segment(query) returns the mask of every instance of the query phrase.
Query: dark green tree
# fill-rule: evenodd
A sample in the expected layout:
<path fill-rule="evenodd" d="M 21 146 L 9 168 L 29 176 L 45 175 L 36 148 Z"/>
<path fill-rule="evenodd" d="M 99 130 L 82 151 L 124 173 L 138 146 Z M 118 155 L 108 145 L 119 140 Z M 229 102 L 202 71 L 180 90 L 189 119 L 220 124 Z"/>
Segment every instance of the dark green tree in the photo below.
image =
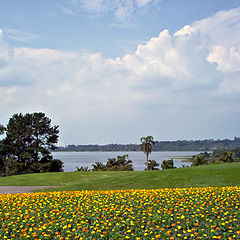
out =
<path fill-rule="evenodd" d="M 5 171 L 5 157 L 3 153 L 2 144 L 3 146 L 3 142 L 4 141 L 0 140 L 0 176 L 1 174 L 1 173 Z M 3 125 L 0 124 L 0 135 L 4 134 L 4 133 L 6 129 Z"/>
<path fill-rule="evenodd" d="M 6 136 L 3 141 L 2 152 L 5 157 L 7 166 L 6 167 L 7 170 L 10 167 L 7 165 L 15 166 L 16 170 L 15 169 L 14 174 L 33 172 L 58 171 L 62 171 L 63 163 L 59 160 L 53 160 L 53 158 L 50 151 L 56 149 L 55 145 L 58 140 L 58 132 L 59 134 L 58 126 L 51 126 L 51 121 L 44 113 L 40 112 L 38 113 L 26 113 L 24 116 L 22 113 L 18 114 L 14 114 L 9 120 L 8 124 L 6 128 Z"/>
<path fill-rule="evenodd" d="M 7 126 L 6 133 L 6 137 L 3 142 L 4 149 L 9 157 L 15 159 L 19 162 L 26 163 L 38 162 L 39 161 L 45 162 L 52 159 L 52 156 L 50 150 L 54 150 L 56 148 L 55 145 L 58 140 L 58 132 L 59 134 L 58 126 L 51 126 L 51 121 L 45 114 L 40 112 L 41 113 L 24 114 L 15 114 L 11 117 Z"/>
<path fill-rule="evenodd" d="M 155 141 L 154 141 L 152 136 L 148 136 L 146 137 L 141 137 L 141 148 L 144 153 L 145 153 L 146 157 L 146 169 L 149 170 L 149 154 L 151 154 L 153 145 L 155 144 Z"/>

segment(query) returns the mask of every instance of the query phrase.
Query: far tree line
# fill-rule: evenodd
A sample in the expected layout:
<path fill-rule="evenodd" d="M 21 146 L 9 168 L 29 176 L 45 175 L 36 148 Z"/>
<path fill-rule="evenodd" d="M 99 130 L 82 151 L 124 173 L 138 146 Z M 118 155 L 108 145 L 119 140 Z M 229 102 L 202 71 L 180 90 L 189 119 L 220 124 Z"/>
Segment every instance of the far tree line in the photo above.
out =
<path fill-rule="evenodd" d="M 188 140 L 166 141 L 156 141 L 153 147 L 153 151 L 212 151 L 220 149 L 230 149 L 228 150 L 234 149 L 240 146 L 240 137 L 234 137 L 234 140 L 227 139 L 219 140 L 221 139 L 216 140 L 212 139 L 198 140 Z M 80 151 L 78 152 L 85 151 L 141 151 L 141 144 L 115 144 L 99 145 L 95 144 L 85 145 L 77 145 L 71 144 L 64 147 L 58 147 L 53 151 Z"/>

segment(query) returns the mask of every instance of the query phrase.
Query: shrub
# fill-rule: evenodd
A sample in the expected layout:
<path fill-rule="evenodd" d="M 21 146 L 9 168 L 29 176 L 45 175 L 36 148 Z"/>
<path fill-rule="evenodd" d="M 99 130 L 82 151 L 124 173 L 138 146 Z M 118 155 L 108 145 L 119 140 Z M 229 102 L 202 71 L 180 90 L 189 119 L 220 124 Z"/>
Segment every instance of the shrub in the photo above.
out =
<path fill-rule="evenodd" d="M 163 162 L 161 164 L 161 168 L 164 169 L 171 169 L 175 168 L 174 165 L 173 159 L 169 159 L 171 160 L 163 160 Z"/>
<path fill-rule="evenodd" d="M 61 160 L 57 159 L 41 162 L 25 163 L 14 160 L 16 159 L 9 158 L 5 158 L 3 161 L 3 165 L 0 166 L 0 176 L 6 176 L 23 174 L 34 173 L 53 172 L 63 172 L 63 163 Z"/>
<path fill-rule="evenodd" d="M 148 164 L 147 162 L 145 163 L 147 167 L 146 168 L 145 170 L 159 170 L 158 165 L 159 167 L 159 163 L 158 163 L 154 160 L 148 160 Z"/>
<path fill-rule="evenodd" d="M 54 160 L 50 161 L 50 163 L 48 171 L 51 172 L 63 172 L 63 168 L 64 166 L 63 162 L 59 159 L 52 159 Z"/>
<path fill-rule="evenodd" d="M 103 163 L 98 161 L 99 162 L 95 162 L 94 164 L 92 164 L 93 169 L 92 167 L 92 171 L 103 171 L 107 168 L 106 167 Z"/>
<path fill-rule="evenodd" d="M 196 166 L 208 164 L 208 158 L 203 154 L 199 154 L 195 156 L 194 155 L 193 162 L 192 166 Z"/>
<path fill-rule="evenodd" d="M 128 159 L 128 154 L 126 154 L 122 156 L 117 156 L 117 160 L 116 158 L 109 158 L 106 164 L 106 170 L 113 171 L 133 171 L 133 168 L 132 161 Z"/>
<path fill-rule="evenodd" d="M 133 171 L 133 166 L 132 161 L 128 159 L 128 155 L 126 154 L 122 156 L 117 156 L 117 158 L 109 158 L 105 166 L 102 162 L 94 162 L 96 163 L 91 166 L 93 167 L 92 171 Z"/>
<path fill-rule="evenodd" d="M 90 171 L 90 168 L 89 170 L 88 166 L 84 166 L 78 167 L 77 165 L 75 172 L 81 172 Z"/>

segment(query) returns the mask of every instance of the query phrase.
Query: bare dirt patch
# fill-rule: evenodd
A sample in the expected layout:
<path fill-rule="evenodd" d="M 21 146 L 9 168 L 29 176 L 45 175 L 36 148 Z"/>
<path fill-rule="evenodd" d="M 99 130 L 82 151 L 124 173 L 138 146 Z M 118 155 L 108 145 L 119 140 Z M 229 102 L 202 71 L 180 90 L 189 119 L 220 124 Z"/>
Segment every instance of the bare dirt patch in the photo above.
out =
<path fill-rule="evenodd" d="M 35 190 L 44 189 L 49 188 L 58 187 L 60 186 L 0 186 L 0 194 L 3 193 L 29 193 Z"/>

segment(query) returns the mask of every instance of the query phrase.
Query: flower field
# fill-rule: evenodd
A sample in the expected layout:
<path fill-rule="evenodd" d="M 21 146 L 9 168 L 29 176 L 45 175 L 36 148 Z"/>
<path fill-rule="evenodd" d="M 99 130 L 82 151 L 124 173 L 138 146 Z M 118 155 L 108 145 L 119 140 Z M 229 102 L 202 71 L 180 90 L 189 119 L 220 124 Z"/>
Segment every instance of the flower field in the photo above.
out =
<path fill-rule="evenodd" d="M 88 191 L 37 193 L 15 194 L 0 194 L 0 239 L 119 239 L 240 239 L 240 187 L 207 187 L 205 188 L 185 188 L 141 190 Z"/>

